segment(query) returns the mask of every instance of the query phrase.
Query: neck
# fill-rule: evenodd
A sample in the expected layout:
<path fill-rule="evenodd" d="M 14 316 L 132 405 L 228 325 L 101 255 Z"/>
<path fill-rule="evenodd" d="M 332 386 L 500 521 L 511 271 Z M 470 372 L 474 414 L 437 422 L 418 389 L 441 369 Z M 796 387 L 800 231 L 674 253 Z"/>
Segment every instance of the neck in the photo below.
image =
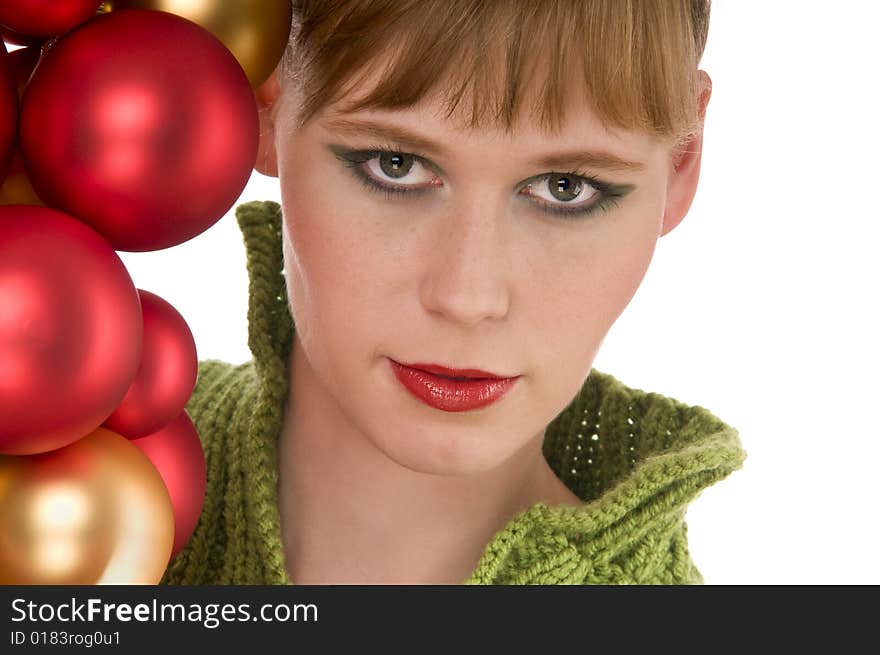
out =
<path fill-rule="evenodd" d="M 502 465 L 490 471 L 465 475 L 434 475 L 411 470 L 390 459 L 350 422 L 340 406 L 314 375 L 295 336 L 291 357 L 290 393 L 281 436 L 279 509 L 289 579 L 298 584 L 460 584 L 474 570 L 487 542 L 517 514 L 537 502 L 576 504 L 580 502 L 553 474 L 541 453 L 543 432 Z"/>

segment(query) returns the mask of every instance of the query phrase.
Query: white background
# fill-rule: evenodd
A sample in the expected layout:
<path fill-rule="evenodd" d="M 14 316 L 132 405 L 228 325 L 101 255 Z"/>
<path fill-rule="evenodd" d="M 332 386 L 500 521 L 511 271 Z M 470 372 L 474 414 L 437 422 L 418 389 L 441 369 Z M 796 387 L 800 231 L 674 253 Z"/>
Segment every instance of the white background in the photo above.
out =
<path fill-rule="evenodd" d="M 880 8 L 872 2 L 714 0 L 707 48 L 702 65 L 715 82 L 706 120 L 700 190 L 684 223 L 660 240 L 646 280 L 605 341 L 594 366 L 632 386 L 704 406 L 738 429 L 748 457 L 743 468 L 703 492 L 692 504 L 687 516 L 692 557 L 709 584 L 770 583 L 880 583 L 880 511 L 880 430 L 877 423 L 880 322 L 878 318 L 878 203 L 878 80 Z M 181 246 L 153 253 L 120 253 L 137 286 L 161 295 L 183 314 L 195 336 L 200 359 L 216 357 L 236 364 L 247 360 L 247 277 L 242 237 L 231 211 L 212 228 Z M 280 200 L 278 180 L 254 173 L 240 200 Z"/>

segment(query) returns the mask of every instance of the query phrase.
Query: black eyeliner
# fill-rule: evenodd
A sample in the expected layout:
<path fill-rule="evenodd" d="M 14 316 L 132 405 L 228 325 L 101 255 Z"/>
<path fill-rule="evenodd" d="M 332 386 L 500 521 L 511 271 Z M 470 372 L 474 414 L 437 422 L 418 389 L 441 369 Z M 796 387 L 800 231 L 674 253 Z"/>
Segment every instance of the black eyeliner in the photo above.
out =
<path fill-rule="evenodd" d="M 587 217 L 600 210 L 606 213 L 637 187 L 630 184 L 612 184 L 597 179 L 588 173 L 575 171 L 550 171 L 532 177 L 520 184 L 517 193 L 535 182 L 539 182 L 553 175 L 572 177 L 584 182 L 601 193 L 599 200 L 584 208 L 570 208 L 548 202 L 534 196 L 526 196 L 533 205 L 537 205 L 541 211 L 561 217 L 566 220 L 576 220 Z M 328 149 L 348 168 L 352 169 L 354 176 L 367 190 L 383 194 L 385 198 L 390 199 L 395 196 L 417 196 L 433 187 L 401 188 L 376 182 L 372 177 L 362 171 L 361 165 L 385 153 L 406 155 L 415 158 L 422 165 L 439 174 L 443 173 L 433 163 L 417 154 L 408 152 L 392 145 L 353 150 L 349 148 L 333 144 L 327 144 Z"/>

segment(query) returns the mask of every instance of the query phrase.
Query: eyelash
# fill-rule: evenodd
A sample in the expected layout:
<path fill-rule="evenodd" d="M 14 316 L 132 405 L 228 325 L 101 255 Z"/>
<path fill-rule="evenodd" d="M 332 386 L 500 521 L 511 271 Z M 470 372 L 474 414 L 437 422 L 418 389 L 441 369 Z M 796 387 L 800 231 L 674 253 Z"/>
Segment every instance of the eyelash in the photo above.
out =
<path fill-rule="evenodd" d="M 412 156 L 427 168 L 424 158 L 414 153 L 408 153 L 392 146 L 374 146 L 368 149 L 355 151 L 335 155 L 345 166 L 353 169 L 356 178 L 367 190 L 383 194 L 387 200 L 399 195 L 420 195 L 431 188 L 425 187 L 417 189 L 407 189 L 384 185 L 377 182 L 361 170 L 361 165 L 383 154 L 398 154 Z M 574 171 L 560 173 L 552 172 L 533 178 L 537 183 L 555 174 L 576 178 L 594 188 L 601 193 L 599 200 L 582 209 L 569 209 L 539 200 L 535 203 L 546 213 L 560 216 L 568 220 L 575 220 L 589 216 L 599 210 L 607 213 L 626 194 L 615 191 L 611 185 L 591 177 L 588 174 Z"/>

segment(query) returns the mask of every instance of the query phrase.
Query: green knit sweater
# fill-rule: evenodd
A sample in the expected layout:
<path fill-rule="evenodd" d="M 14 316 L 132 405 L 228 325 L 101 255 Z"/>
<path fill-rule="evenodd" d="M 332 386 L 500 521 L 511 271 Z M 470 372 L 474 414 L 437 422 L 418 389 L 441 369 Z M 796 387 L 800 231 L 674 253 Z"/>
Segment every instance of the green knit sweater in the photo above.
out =
<path fill-rule="evenodd" d="M 558 476 L 584 503 L 577 507 L 536 504 L 516 515 L 487 544 L 477 565 L 464 584 L 699 584 L 704 582 L 687 549 L 686 505 L 704 489 L 742 466 L 745 456 L 736 431 L 701 406 L 688 406 L 668 397 L 628 387 L 611 376 L 593 369 L 573 401 L 549 424 L 543 445 L 544 456 Z M 207 490 L 201 518 L 187 546 L 168 566 L 162 584 L 291 584 L 285 570 L 277 496 L 278 469 L 277 446 L 288 389 L 288 368 L 294 327 L 287 303 L 281 242 L 281 207 L 272 201 L 239 204 L 235 213 L 245 241 L 249 279 L 248 340 L 253 359 L 238 366 L 213 359 L 200 361 L 198 381 L 187 408 L 199 432 L 207 463 Z"/>

